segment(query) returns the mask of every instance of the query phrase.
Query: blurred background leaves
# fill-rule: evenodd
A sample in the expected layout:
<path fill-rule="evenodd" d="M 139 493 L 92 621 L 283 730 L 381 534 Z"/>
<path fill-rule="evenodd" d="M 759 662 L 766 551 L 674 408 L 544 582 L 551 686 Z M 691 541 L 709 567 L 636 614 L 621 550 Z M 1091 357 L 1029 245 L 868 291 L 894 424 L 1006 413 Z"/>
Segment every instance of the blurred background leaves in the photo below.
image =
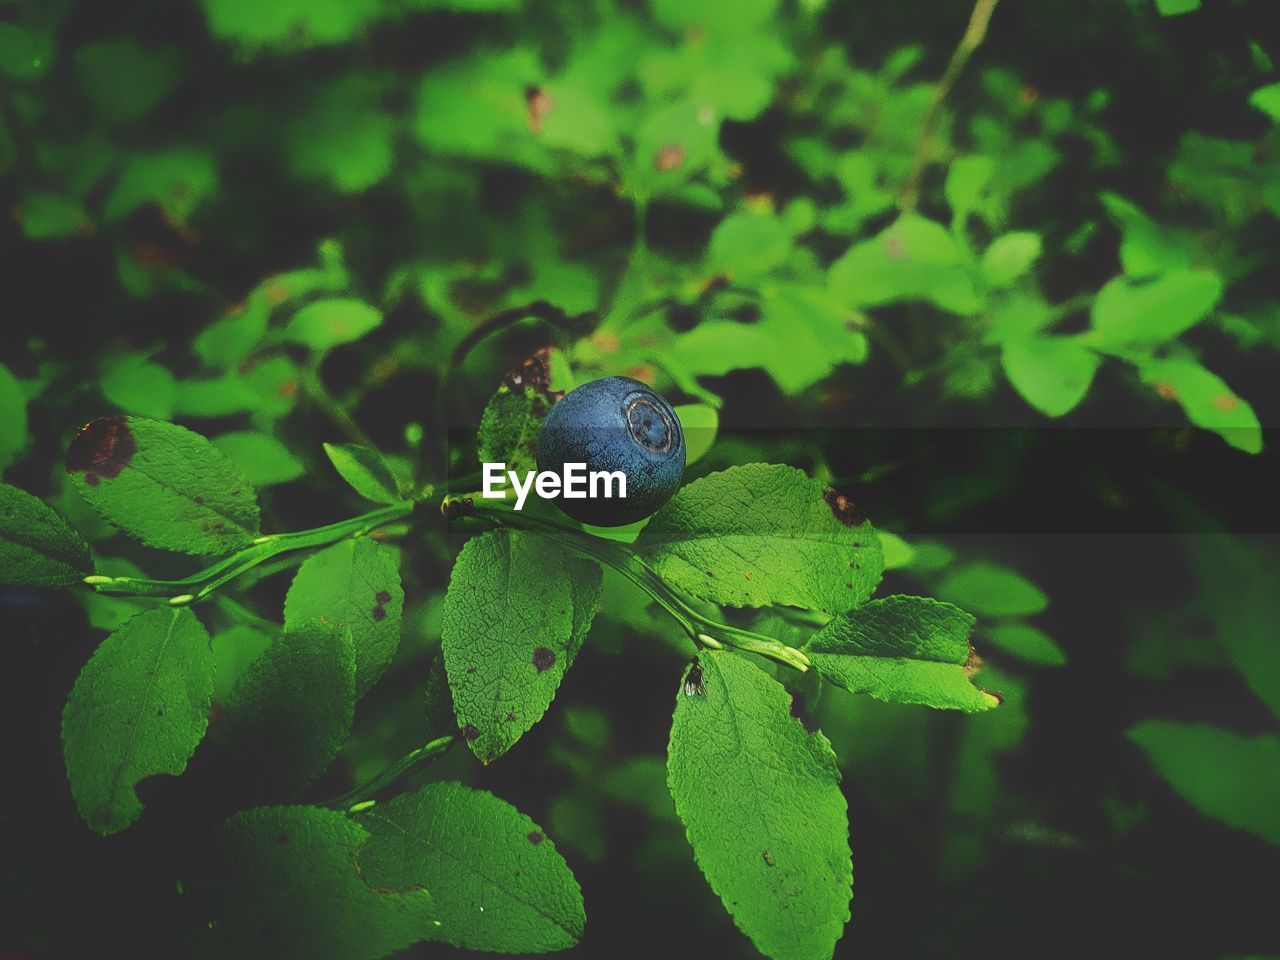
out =
<path fill-rule="evenodd" d="M 177 420 L 202 432 L 258 486 L 269 530 L 309 526 L 362 510 L 322 455 L 321 443 L 376 445 L 397 488 L 442 481 L 456 465 L 447 428 L 474 425 L 505 371 L 549 343 L 558 385 L 616 373 L 648 380 L 720 431 L 690 475 L 758 459 L 795 464 L 843 487 L 891 537 L 885 589 L 953 599 L 980 618 L 973 637 L 1002 708 L 968 719 L 799 688 L 835 746 L 850 804 L 857 891 L 842 956 L 1050 956 L 1098 949 L 1184 957 L 1280 954 L 1272 912 L 1276 853 L 1277 541 L 1274 368 L 1280 341 L 1280 142 L 1276 68 L 1280 23 L 1263 0 L 1005 3 L 927 137 L 921 125 L 970 11 L 959 4 L 652 0 L 136 0 L 0 2 L 0 194 L 6 289 L 0 367 L 0 467 L 6 480 L 45 496 L 92 541 L 99 572 L 162 575 L 155 552 L 126 543 L 66 486 L 61 451 L 80 422 L 109 411 Z M 586 956 L 640 946 L 679 955 L 751 955 L 695 868 L 661 782 L 670 700 L 688 644 L 608 576 L 599 624 L 558 696 L 558 713 L 483 772 L 451 755 L 439 774 L 494 789 L 548 828 L 586 889 Z M 104 846 L 78 825 L 58 757 L 57 710 L 100 637 L 139 609 L 137 600 L 7 593 L 3 728 L 8 746 L 0 822 L 4 869 L 0 948 L 24 956 L 75 956 L 106 941 L 169 956 L 176 856 L 241 800 L 216 745 L 197 753 L 183 782 L 143 781 L 150 818 Z M 404 642 L 317 796 L 338 793 L 418 744 L 452 550 L 440 529 L 427 529 L 405 561 Z M 201 608 L 225 661 L 247 670 L 281 617 L 284 584 L 267 568 L 242 598 Z M 551 305 L 479 338 L 489 317 L 537 301 Z M 915 169 L 924 173 L 914 211 L 900 209 Z M 235 678 L 218 676 L 215 704 Z"/>

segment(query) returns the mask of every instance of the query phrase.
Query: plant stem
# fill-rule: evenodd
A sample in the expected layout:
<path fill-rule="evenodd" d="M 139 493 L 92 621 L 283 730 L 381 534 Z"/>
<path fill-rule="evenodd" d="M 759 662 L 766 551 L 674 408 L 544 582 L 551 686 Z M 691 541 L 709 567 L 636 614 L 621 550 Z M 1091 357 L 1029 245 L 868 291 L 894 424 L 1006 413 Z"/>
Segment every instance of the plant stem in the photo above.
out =
<path fill-rule="evenodd" d="M 456 743 L 456 736 L 446 735 L 435 739 L 403 756 L 389 767 L 371 779 L 336 798 L 319 805 L 349 811 L 354 807 L 364 805 L 375 795 L 419 768 L 442 757 Z"/>
<path fill-rule="evenodd" d="M 923 118 L 917 142 L 912 170 L 900 194 L 899 207 L 903 213 L 913 212 L 917 207 L 925 169 L 929 162 L 934 132 L 942 106 L 961 75 L 968 60 L 985 38 L 989 22 L 998 0 L 975 0 L 967 27 L 934 91 L 933 96 Z"/>
<path fill-rule="evenodd" d="M 377 448 L 373 442 L 350 414 L 346 407 L 330 394 L 320 375 L 318 361 L 300 372 L 303 391 L 307 396 L 335 425 L 339 427 L 350 441 L 366 446 Z"/>
<path fill-rule="evenodd" d="M 696 644 L 715 648 L 728 645 L 773 659 L 801 672 L 808 671 L 809 662 L 804 653 L 773 638 L 711 619 L 696 609 L 679 593 L 667 584 L 646 561 L 624 543 L 600 539 L 547 518 L 521 514 L 496 502 L 478 500 L 469 505 L 471 515 L 499 526 L 523 530 L 540 535 L 569 549 L 609 565 L 643 590 L 678 622 Z"/>
<path fill-rule="evenodd" d="M 170 605 L 181 606 L 202 600 L 220 586 L 271 558 L 284 553 L 322 546 L 363 535 L 383 525 L 405 517 L 413 511 L 415 503 L 404 501 L 351 518 L 308 530 L 262 536 L 247 547 L 188 577 L 176 580 L 157 580 L 124 576 L 108 577 L 97 575 L 86 577 L 84 582 L 103 594 L 154 597 L 169 597 Z"/>

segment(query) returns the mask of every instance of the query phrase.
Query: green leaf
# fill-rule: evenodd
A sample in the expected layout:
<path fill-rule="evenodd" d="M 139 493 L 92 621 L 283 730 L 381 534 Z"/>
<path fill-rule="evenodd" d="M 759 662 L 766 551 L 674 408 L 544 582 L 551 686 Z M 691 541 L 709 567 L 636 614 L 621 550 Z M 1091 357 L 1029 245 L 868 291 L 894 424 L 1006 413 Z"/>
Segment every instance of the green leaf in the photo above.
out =
<path fill-rule="evenodd" d="M 393 504 L 402 501 L 398 483 L 391 469 L 377 450 L 357 444 L 337 444 L 323 443 L 325 453 L 341 477 L 361 496 L 373 502 L 383 504 Z"/>
<path fill-rule="evenodd" d="M 80 46 L 73 55 L 79 90 L 93 105 L 99 116 L 113 124 L 127 124 L 141 119 L 170 93 L 183 72 L 183 57 L 174 49 L 147 49 L 126 38 L 87 43 Z"/>
<path fill-rule="evenodd" d="M 699 598 L 733 606 L 755 607 L 782 604 L 835 613 L 850 609 L 867 599 L 878 584 L 882 570 L 881 546 L 871 526 L 845 497 L 832 491 L 794 467 L 768 464 L 747 464 L 709 475 L 684 486 L 654 515 L 636 540 L 636 548 L 666 582 Z"/>
<path fill-rule="evenodd" d="M 1057 644 L 1044 632 L 1028 624 L 1020 623 L 1007 623 L 985 628 L 982 632 L 984 640 L 1022 660 L 1045 666 L 1059 666 L 1066 663 L 1066 656 Z"/>
<path fill-rule="evenodd" d="M 1194 238 L 1185 231 L 1175 230 L 1155 222 L 1148 217 L 1135 204 L 1116 194 L 1105 192 L 1098 196 L 1109 216 L 1123 233 L 1120 249 L 1121 263 L 1126 274 L 1136 279 L 1188 268 L 1197 255 Z"/>
<path fill-rule="evenodd" d="M 7 21 L 0 21 L 0 73 L 16 78 L 25 79 L 38 77 L 46 72 L 54 52 L 52 36 L 47 32 L 36 32 Z"/>
<path fill-rule="evenodd" d="M 93 420 L 80 429 L 68 448 L 64 462 L 78 492 L 106 519 L 148 545 L 193 554 L 223 554 L 250 544 L 258 534 L 259 508 L 251 485 L 236 466 L 202 436 L 172 423 L 136 417 L 110 417 Z"/>
<path fill-rule="evenodd" d="M 28 438 L 27 398 L 20 382 L 4 364 L 0 362 L 0 473 L 6 468 L 26 445 Z"/>
<path fill-rule="evenodd" d="M 213 699 L 216 704 L 224 704 L 228 702 L 237 683 L 251 664 L 272 645 L 272 635 L 256 627 L 243 624 L 235 624 L 216 633 L 212 639 L 215 667 Z"/>
<path fill-rule="evenodd" d="M 132 157 L 103 206 L 103 219 L 109 223 L 120 222 L 135 210 L 148 203 L 156 203 L 170 220 L 184 224 L 200 203 L 217 190 L 217 172 L 214 160 L 209 154 L 198 150 L 175 149 L 160 153 Z"/>
<path fill-rule="evenodd" d="M 76 199 L 54 193 L 35 191 L 23 195 L 14 207 L 13 216 L 21 227 L 25 237 L 36 240 L 64 238 L 79 235 L 86 235 L 92 231 L 92 223 L 82 203 Z"/>
<path fill-rule="evenodd" d="M 567 864 L 539 826 L 511 805 L 489 793 L 451 782 L 437 782 L 379 804 L 356 818 L 370 832 L 370 839 L 359 851 L 359 869 L 366 883 L 374 889 L 401 892 L 424 889 L 431 893 L 443 922 L 434 938 L 462 949 L 507 953 L 539 953 L 572 948 L 581 938 L 585 922 L 581 891 Z"/>
<path fill-rule="evenodd" d="M 1252 106 L 1265 113 L 1276 121 L 1280 121 L 1280 83 L 1276 83 L 1258 89 L 1251 94 L 1249 101 Z"/>
<path fill-rule="evenodd" d="M 673 408 L 680 422 L 686 445 L 686 467 L 702 458 L 713 446 L 717 435 L 719 422 L 718 411 L 708 404 L 683 404 Z"/>
<path fill-rule="evenodd" d="M 509 750 L 543 715 L 587 634 L 599 600 L 600 572 L 594 563 L 569 555 L 557 545 L 531 534 L 498 530 L 475 537 L 464 546 L 454 566 L 443 610 L 442 649 L 458 724 L 473 753 L 486 764 Z"/>
<path fill-rule="evenodd" d="M 369 77 L 354 72 L 315 91 L 309 99 L 307 109 L 290 123 L 287 153 L 290 169 L 299 179 L 325 179 L 343 193 L 360 193 L 384 179 L 393 169 L 395 122 L 380 108 L 378 83 Z"/>
<path fill-rule="evenodd" d="M 136 615 L 103 641 L 81 672 L 68 699 L 62 717 L 62 735 L 68 779 L 81 816 L 90 827 L 104 835 L 121 831 L 132 823 L 144 810 L 133 789 L 143 778 L 161 774 L 180 776 L 204 734 L 208 723 L 214 672 L 213 657 L 207 632 L 189 608 L 160 607 Z"/>
<path fill-rule="evenodd" d="M 714 274 L 725 274 L 736 280 L 748 280 L 764 275 L 784 263 L 792 252 L 793 244 L 789 231 L 776 216 L 749 211 L 740 211 L 729 216 L 719 223 L 712 234 L 707 255 L 707 269 Z"/>
<path fill-rule="evenodd" d="M 596 91 L 589 86 L 580 86 L 556 80 L 542 86 L 541 90 L 549 109 L 530 121 L 538 138 L 545 144 L 588 157 L 618 154 L 619 140 L 609 105 L 601 102 Z"/>
<path fill-rule="evenodd" d="M 1152 765 L 1169 784 L 1201 813 L 1238 829 L 1249 831 L 1274 844 L 1280 844 L 1280 806 L 1274 800 L 1280 793 L 1280 736 L 1243 737 L 1226 730 L 1202 724 L 1187 724 L 1151 719 L 1142 722 L 1128 729 L 1127 736 L 1145 751 Z"/>
<path fill-rule="evenodd" d="M 1193 424 L 1218 434 L 1230 445 L 1247 453 L 1259 453 L 1263 446 L 1261 427 L 1256 415 L 1249 403 L 1239 396 L 1220 378 L 1194 361 L 1181 359 L 1147 361 L 1141 366 L 1140 373 L 1144 382 L 1150 384 L 1162 398 L 1177 402 Z"/>
<path fill-rule="evenodd" d="M 666 765 L 662 757 L 642 754 L 623 761 L 608 772 L 600 783 L 600 787 L 609 798 L 617 803 L 643 810 L 650 818 L 673 821 L 679 819 L 666 780 Z"/>
<path fill-rule="evenodd" d="M 232 815 L 203 846 L 195 866 L 182 877 L 185 956 L 223 960 L 229 957 L 304 957 L 310 960 L 374 960 L 435 935 L 438 915 L 428 890 L 377 893 L 362 881 L 356 859 L 370 835 L 362 826 L 338 811 L 306 806 L 259 807 Z"/>
<path fill-rule="evenodd" d="M 911 565 L 916 556 L 916 548 L 910 543 L 899 536 L 888 531 L 878 530 L 877 535 L 881 542 L 884 568 L 888 570 L 904 568 Z"/>
<path fill-rule="evenodd" d="M 177 385 L 172 373 L 166 368 L 138 354 L 119 358 L 109 364 L 100 381 L 100 387 L 105 398 L 124 412 L 164 420 L 173 416 L 177 399 Z"/>
<path fill-rule="evenodd" d="M 1179 529 L 1197 531 L 1182 536 L 1183 551 L 1198 583 L 1197 597 L 1188 613 L 1202 615 L 1213 627 L 1211 640 L 1201 644 L 1210 647 L 1213 662 L 1224 648 L 1255 695 L 1280 719 L 1280 646 L 1275 643 L 1275 624 L 1280 622 L 1280 597 L 1274 589 L 1278 567 L 1273 551 L 1258 548 L 1268 541 L 1214 532 L 1214 519 L 1190 503 L 1175 503 Z M 1169 640 L 1162 638 L 1163 647 L 1170 647 Z"/>
<path fill-rule="evenodd" d="M 399 645 L 404 596 L 399 573 L 399 551 L 395 548 L 363 536 L 334 544 L 309 557 L 300 567 L 286 596 L 284 614 L 286 630 L 300 629 L 317 622 L 351 629 L 354 646 L 356 697 L 363 696 L 390 664 Z"/>
<path fill-rule="evenodd" d="M 316 623 L 288 629 L 249 665 L 232 690 L 217 736 L 236 747 L 253 771 L 259 788 L 293 793 L 315 780 L 331 764 L 349 735 L 354 714 L 356 664 L 351 627 Z"/>
<path fill-rule="evenodd" d="M 306 46 L 342 43 L 380 12 L 383 6 L 376 0 L 272 0 L 268 4 L 251 0 L 202 0 L 211 34 L 216 37 L 235 41 L 249 48 L 268 45 Z"/>
<path fill-rule="evenodd" d="M 1051 336 L 1034 336 L 1010 340 L 1004 344 L 1001 357 L 1002 366 L 1009 381 L 1031 406 L 1050 417 L 1063 416 L 1077 406 L 1088 392 L 1100 360 L 1095 354 L 1071 338 Z"/>
<path fill-rule="evenodd" d="M 984 252 L 980 264 L 984 278 L 990 286 L 1002 289 L 1010 286 L 1019 278 L 1027 272 L 1040 255 L 1042 247 L 1040 235 L 1032 232 L 1011 232 L 996 238 Z"/>
<path fill-rule="evenodd" d="M 709 650 L 699 655 L 700 684 L 688 674 L 677 696 L 668 754 L 668 784 L 700 868 L 738 926 L 764 954 L 776 960 L 828 960 L 848 920 L 852 881 L 846 802 L 839 788 L 840 774 L 830 744 L 820 732 L 809 732 L 790 714 L 791 698 L 782 686 L 741 655 Z"/>
<path fill-rule="evenodd" d="M 500 387 L 489 401 L 483 412 L 477 436 L 477 455 L 480 462 L 506 463 L 507 469 L 522 473 L 536 468 L 536 444 L 542 425 L 554 401 L 543 386 L 525 383 L 514 388 L 505 384 Z"/>
<path fill-rule="evenodd" d="M 383 316 L 378 309 L 360 300 L 349 298 L 333 298 L 309 303 L 292 316 L 283 333 L 283 338 L 288 341 L 302 344 L 317 352 L 326 352 L 337 346 L 356 341 L 381 325 Z"/>
<path fill-rule="evenodd" d="M 77 583 L 94 569 L 88 546 L 80 535 L 70 527 L 62 517 L 40 499 L 14 486 L 0 482 L 0 584 L 7 586 L 36 587 L 64 587 Z"/>
<path fill-rule="evenodd" d="M 994 159 L 981 155 L 969 155 L 956 158 L 950 166 L 944 189 L 947 202 L 955 216 L 962 217 L 980 208 L 985 203 L 985 197 L 996 169 Z"/>
<path fill-rule="evenodd" d="M 735 35 L 748 34 L 763 26 L 773 18 L 779 5 L 779 0 L 706 0 L 693 6 L 678 0 L 652 0 L 653 17 L 664 26 L 681 33 L 690 28 L 698 28 Z"/>
<path fill-rule="evenodd" d="M 834 617 L 804 647 L 815 670 L 826 679 L 854 693 L 865 693 L 883 701 L 921 704 L 937 708 L 978 712 L 998 706 L 1001 699 L 973 685 L 969 680 L 976 668 L 969 638 L 975 618 L 950 604 L 919 597 L 892 596 L 868 602 L 854 611 Z"/>
<path fill-rule="evenodd" d="M 636 132 L 631 169 L 626 179 L 627 192 L 640 199 L 672 193 L 706 167 L 716 153 L 719 124 L 714 112 L 691 102 L 683 102 L 666 107 L 642 120 Z"/>
<path fill-rule="evenodd" d="M 214 446 L 222 452 L 241 469 L 250 483 L 259 488 L 291 482 L 305 475 L 305 465 L 286 446 L 270 434 L 254 431 L 237 431 L 220 435 L 212 441 Z"/>
<path fill-rule="evenodd" d="M 938 595 L 980 616 L 1002 617 L 1007 616 L 1032 615 L 1042 612 L 1048 605 L 1048 599 L 1038 587 L 1015 572 L 998 566 L 978 563 L 965 566 L 950 573 L 938 588 Z"/>
<path fill-rule="evenodd" d="M 866 338 L 852 327 L 853 314 L 823 287 L 786 283 L 760 291 L 761 318 L 754 324 L 725 320 L 705 321 L 665 344 L 660 356 L 665 364 L 674 365 L 695 376 L 719 376 L 734 370 L 758 367 L 767 372 L 787 395 L 794 395 L 827 377 L 839 362 L 861 363 L 866 357 Z"/>
<path fill-rule="evenodd" d="M 548 170 L 545 148 L 535 141 L 530 128 L 530 108 L 527 91 L 540 85 L 543 70 L 534 51 L 518 48 L 480 57 L 466 58 L 433 67 L 423 79 L 419 89 L 413 132 L 430 151 L 448 156 L 483 157 Z"/>
<path fill-rule="evenodd" d="M 850 307 L 868 307 L 906 301 L 928 301 L 951 313 L 970 315 L 977 312 L 981 305 L 969 274 L 963 265 L 953 237 L 941 224 L 915 215 L 906 215 L 873 238 L 857 243 L 832 265 L 829 274 L 830 290 Z"/>
<path fill-rule="evenodd" d="M 1158 11 L 1162 16 L 1176 16 L 1196 11 L 1200 8 L 1201 0 L 1155 0 L 1155 4 Z"/>
<path fill-rule="evenodd" d="M 1092 311 L 1093 327 L 1105 343 L 1162 342 L 1175 338 L 1207 317 L 1222 296 L 1223 283 L 1218 274 L 1207 270 L 1179 270 L 1140 284 L 1118 277 L 1107 283 L 1095 298 Z"/>
<path fill-rule="evenodd" d="M 999 344 L 1033 335 L 1052 324 L 1054 316 L 1049 304 L 1039 295 L 1015 291 L 994 301 L 987 316 L 988 326 L 984 341 L 991 344 Z"/>

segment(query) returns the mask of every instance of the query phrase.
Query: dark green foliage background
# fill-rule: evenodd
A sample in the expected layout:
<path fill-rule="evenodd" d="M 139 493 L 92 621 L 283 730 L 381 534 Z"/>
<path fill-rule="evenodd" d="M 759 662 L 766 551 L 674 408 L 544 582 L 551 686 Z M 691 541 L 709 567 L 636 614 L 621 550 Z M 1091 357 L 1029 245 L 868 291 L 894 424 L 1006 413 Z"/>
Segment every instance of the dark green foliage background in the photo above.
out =
<path fill-rule="evenodd" d="M 701 34 L 671 25 L 671 2 L 364 2 L 0 2 L 0 316 L 0 465 L 4 479 L 55 503 L 112 563 L 175 578 L 197 567 L 114 537 L 63 482 L 62 455 L 76 426 L 115 412 L 172 418 L 214 438 L 256 431 L 279 444 L 246 448 L 268 531 L 311 528 L 364 510 L 342 488 L 320 445 L 367 441 L 389 453 L 403 481 L 442 483 L 450 473 L 450 428 L 472 428 L 507 370 L 550 343 L 580 377 L 639 373 L 680 403 L 721 403 L 718 444 L 689 476 L 756 459 L 796 465 L 842 485 L 882 530 L 899 532 L 918 552 L 894 563 L 880 592 L 937 595 L 975 614 L 984 686 L 1006 693 L 1005 706 L 977 717 L 825 692 L 811 707 L 841 759 L 854 859 L 852 917 L 836 956 L 889 958 L 1120 955 L 1210 958 L 1280 955 L 1274 900 L 1280 862 L 1275 750 L 1233 754 L 1243 737 L 1276 737 L 1280 625 L 1275 371 L 1280 340 L 1280 106 L 1252 95 L 1279 82 L 1280 19 L 1264 0 L 1005 1 L 942 111 L 921 184 L 919 213 L 950 231 L 958 187 L 947 178 L 978 153 L 998 159 L 966 226 L 975 258 L 1002 233 L 1035 234 L 1040 256 L 969 311 L 937 303 L 937 273 L 871 303 L 832 280 L 831 263 L 890 228 L 915 156 L 922 111 L 971 14 L 968 3 L 790 2 L 745 35 L 776 40 L 793 58 L 782 68 L 732 32 L 732 3 L 707 3 L 708 18 L 729 10 L 729 64 L 764 87 L 759 102 L 719 110 L 700 166 L 690 148 L 667 183 L 645 151 L 645 121 L 668 104 L 733 98 L 750 84 L 696 60 Z M 171 955 L 182 904 L 174 868 L 232 811 L 270 801 L 214 740 L 201 746 L 183 777 L 141 783 L 145 817 L 106 840 L 81 824 L 67 786 L 58 726 L 64 701 L 105 630 L 145 604 L 7 589 L 0 597 L 0 956 Z M 583 886 L 588 921 L 578 955 L 755 956 L 697 870 L 661 783 L 674 688 L 688 654 L 669 620 L 607 604 L 546 717 L 490 767 L 457 749 L 429 773 L 493 791 L 547 829 Z M 305 798 L 327 799 L 370 777 L 431 735 L 422 707 L 453 555 L 441 520 L 404 553 L 404 640 L 392 669 L 358 706 L 352 740 Z M 1030 298 L 1100 363 L 1088 386 L 1052 421 L 1005 373 L 1009 339 L 995 335 L 1015 295 Z M 1121 273 L 1213 272 L 1223 289 L 1210 309 L 1137 345 L 1094 341 L 1096 293 Z M 224 366 L 261 382 L 223 414 L 198 416 L 185 386 L 216 375 L 192 344 L 214 322 L 274 310 L 270 335 Z M 621 146 L 605 161 L 573 145 L 544 150 L 531 128 L 612 84 L 617 97 L 604 112 Z M 507 115 L 468 114 L 447 143 L 420 90 L 466 57 Z M 693 61 L 620 80 L 606 61 L 564 80 L 587 38 L 639 23 L 624 49 Z M 752 337 L 779 321 L 744 290 L 772 284 L 812 297 L 763 348 Z M 753 235 L 737 246 L 716 225 L 747 213 L 789 225 L 776 263 Z M 1196 364 L 1218 376 L 1195 413 L 1157 365 Z M 240 600 L 278 622 L 288 577 L 254 582 Z M 488 318 L 539 299 L 551 306 L 473 343 L 464 339 Z M 332 296 L 375 306 L 351 307 L 304 330 L 298 308 Z M 1238 738 L 1172 733 L 1163 753 L 1149 720 L 1211 725 Z M 830 170 L 853 152 L 869 158 L 872 184 Z M 514 69 L 495 52 L 513 45 L 537 52 L 539 67 Z M 176 166 L 138 174 L 135 158 L 177 150 Z M 661 307 L 618 339 L 618 318 L 654 301 Z M 424 944 L 407 955 L 446 956 L 449 948 Z"/>

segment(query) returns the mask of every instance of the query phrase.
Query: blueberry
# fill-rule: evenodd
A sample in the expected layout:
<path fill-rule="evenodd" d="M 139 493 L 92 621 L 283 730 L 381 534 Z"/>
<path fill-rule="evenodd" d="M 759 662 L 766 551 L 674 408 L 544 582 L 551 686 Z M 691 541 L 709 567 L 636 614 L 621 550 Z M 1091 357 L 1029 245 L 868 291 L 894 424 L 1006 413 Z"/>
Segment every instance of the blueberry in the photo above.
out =
<path fill-rule="evenodd" d="M 679 418 L 665 399 L 644 383 L 627 377 L 609 377 L 580 385 L 555 403 L 543 424 L 537 444 L 538 470 L 562 474 L 565 463 L 584 463 L 588 474 L 599 471 L 621 471 L 626 477 L 626 497 L 556 498 L 557 505 L 572 518 L 592 525 L 619 526 L 647 517 L 665 503 L 679 486 L 685 463 L 685 443 Z"/>

